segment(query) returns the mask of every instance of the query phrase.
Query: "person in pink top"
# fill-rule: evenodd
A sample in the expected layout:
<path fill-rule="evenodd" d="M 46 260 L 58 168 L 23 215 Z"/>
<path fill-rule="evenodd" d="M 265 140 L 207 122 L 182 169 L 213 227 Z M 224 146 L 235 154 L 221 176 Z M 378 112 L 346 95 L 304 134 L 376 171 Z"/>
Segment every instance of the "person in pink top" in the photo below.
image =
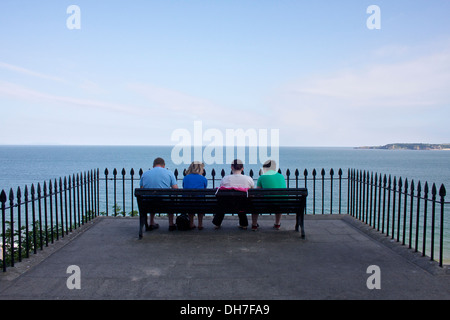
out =
<path fill-rule="evenodd" d="M 254 187 L 254 182 L 252 178 L 248 176 L 242 174 L 244 167 L 242 161 L 236 158 L 231 165 L 232 174 L 224 177 L 221 181 L 220 188 L 221 189 L 227 188 L 232 189 L 239 190 L 244 192 L 249 189 Z M 248 220 L 246 215 L 243 211 L 238 213 L 239 219 L 239 228 L 246 230 L 248 226 Z M 224 218 L 224 213 L 216 213 L 214 217 L 212 222 L 215 226 L 215 229 L 219 229 Z"/>

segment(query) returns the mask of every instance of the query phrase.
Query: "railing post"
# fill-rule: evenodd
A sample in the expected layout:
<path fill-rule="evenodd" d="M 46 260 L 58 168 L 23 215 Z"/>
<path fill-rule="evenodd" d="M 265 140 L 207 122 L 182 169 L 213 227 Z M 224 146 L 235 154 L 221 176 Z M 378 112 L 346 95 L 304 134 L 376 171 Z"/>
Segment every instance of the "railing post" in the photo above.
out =
<path fill-rule="evenodd" d="M 11 266 L 14 267 L 15 259 L 15 254 L 14 235 L 14 209 L 13 211 L 14 205 L 14 194 L 12 188 L 11 188 L 9 193 L 10 217 L 10 228 L 11 232 L 10 236 L 11 246 L 10 251 L 11 249 L 10 255 L 11 253 Z"/>
<path fill-rule="evenodd" d="M 17 189 L 16 198 L 17 196 L 17 205 L 18 211 L 17 215 L 18 219 L 18 261 L 21 262 L 22 260 L 22 228 L 21 205 L 21 190 L 19 186 Z"/>
<path fill-rule="evenodd" d="M 424 223 L 423 230 L 423 243 L 422 256 L 425 256 L 426 246 L 426 239 L 427 233 L 426 235 L 427 217 L 427 211 L 428 199 L 428 195 L 429 191 L 428 182 L 425 182 L 424 193 L 424 214 L 423 219 Z"/>
<path fill-rule="evenodd" d="M 348 169 L 347 176 L 347 213 L 352 216 L 353 216 L 353 175 L 354 169 Z"/>
<path fill-rule="evenodd" d="M 35 191 L 34 184 L 32 184 L 31 189 L 31 193 L 32 211 L 32 219 L 33 237 L 33 251 L 35 255 L 37 252 L 37 245 L 36 226 L 35 207 Z"/>
<path fill-rule="evenodd" d="M 398 184 L 398 192 L 399 196 L 398 201 L 398 207 L 397 226 L 397 242 L 401 241 L 400 240 L 400 229 L 401 211 L 401 205 L 402 187 L 402 179 L 400 176 Z"/>
<path fill-rule="evenodd" d="M 386 188 L 387 182 L 387 178 L 386 173 L 383 178 L 383 205 L 382 222 L 382 228 L 381 232 L 384 233 L 385 222 L 386 210 L 386 194 L 387 186 Z"/>
<path fill-rule="evenodd" d="M 362 205 L 360 206 L 361 210 L 361 221 L 366 222 L 366 214 L 365 210 L 366 198 L 366 173 L 365 169 L 362 173 L 362 179 L 361 177 L 362 185 L 362 192 L 361 203 Z"/>
<path fill-rule="evenodd" d="M 361 220 L 362 216 L 362 200 L 363 182 L 363 174 L 362 170 L 359 170 L 358 179 L 359 184 L 358 182 L 359 187 L 358 188 L 359 195 L 358 196 L 358 219 Z"/>
<path fill-rule="evenodd" d="M 97 168 L 96 171 L 96 193 L 97 191 L 96 199 L 96 203 L 97 207 L 96 212 L 96 216 L 98 216 L 100 212 L 100 186 L 99 188 L 100 183 L 100 179 L 99 168 Z M 133 193 L 131 193 L 131 196 L 133 200 Z"/>
<path fill-rule="evenodd" d="M 402 245 L 406 244 L 405 243 L 406 231 L 406 224 L 407 208 L 407 204 L 408 186 L 408 180 L 406 177 L 405 181 L 404 190 L 405 200 L 404 198 L 403 223 L 403 230 L 402 241 Z"/>
<path fill-rule="evenodd" d="M 130 171 L 131 181 L 131 213 L 133 216 L 134 208 L 134 198 L 133 194 L 134 188 L 134 183 L 133 178 L 134 174 L 134 170 L 132 167 Z"/>
<path fill-rule="evenodd" d="M 434 260 L 434 248 L 435 228 L 435 208 L 437 195 L 437 191 L 435 183 L 433 183 L 432 190 L 432 218 L 431 237 L 431 245 L 430 260 Z"/>
<path fill-rule="evenodd" d="M 38 183 L 37 188 L 37 193 L 38 207 L 39 225 L 39 245 L 41 250 L 43 250 L 43 242 L 42 223 L 42 218 L 41 199 L 41 190 L 40 183 Z"/>
<path fill-rule="evenodd" d="M 216 173 L 214 167 L 211 172 L 212 180 L 212 188 L 215 188 L 215 179 Z"/>
<path fill-rule="evenodd" d="M 108 174 L 109 172 L 107 168 L 106 168 L 104 172 L 105 176 L 105 190 L 106 200 L 105 198 L 106 202 L 106 216 L 108 216 L 109 209 L 108 208 Z"/>
<path fill-rule="evenodd" d="M 25 223 L 26 241 L 26 258 L 30 257 L 29 256 L 30 247 L 29 236 L 29 223 L 28 204 L 28 188 L 29 187 L 25 186 L 24 195 L 25 214 Z"/>
<path fill-rule="evenodd" d="M 355 175 L 354 180 L 355 178 L 354 185 L 354 217 L 358 219 L 360 219 L 360 204 L 359 206 L 360 200 L 360 195 L 361 181 L 360 183 L 361 177 L 360 170 L 355 170 Z"/>
<path fill-rule="evenodd" d="M 377 200 L 379 196 L 378 195 L 378 175 L 379 174 L 375 173 L 374 186 L 374 190 L 373 209 L 373 224 L 372 226 L 375 230 L 377 214 Z"/>
<path fill-rule="evenodd" d="M 381 201 L 382 195 L 381 197 L 382 191 L 382 175 L 380 172 L 379 176 L 378 197 L 378 208 L 377 225 L 377 231 L 381 230 L 380 229 L 381 210 Z"/>
<path fill-rule="evenodd" d="M 76 178 L 76 189 L 77 197 L 76 195 L 77 202 L 77 206 L 78 222 L 78 226 L 80 226 L 83 224 L 82 219 L 81 210 L 80 193 L 80 178 L 79 173 L 77 173 Z"/>
<path fill-rule="evenodd" d="M 65 233 L 64 230 L 64 217 L 63 194 L 63 186 L 62 179 L 60 176 L 59 181 L 59 191 L 60 209 L 60 219 L 61 219 L 60 223 L 61 233 L 61 237 L 63 238 Z"/>
<path fill-rule="evenodd" d="M 443 249 L 444 223 L 444 207 L 446 192 L 446 190 L 443 184 L 442 184 L 439 191 L 440 201 L 441 207 L 440 226 L 440 243 L 439 262 L 439 266 L 442 267 L 443 265 Z"/>
<path fill-rule="evenodd" d="M 369 206 L 370 200 L 369 196 L 370 192 L 370 175 L 368 170 L 366 173 L 366 181 L 365 186 L 366 184 L 366 190 L 365 194 L 366 198 L 365 203 L 365 209 L 366 223 L 368 222 L 369 216 Z"/>
<path fill-rule="evenodd" d="M 7 198 L 6 194 L 4 190 L 2 190 L 0 194 L 1 209 L 2 215 L 2 266 L 3 272 L 6 272 L 6 220 L 5 222 L 6 216 L 6 204 Z"/>
<path fill-rule="evenodd" d="M 412 246 L 412 232 L 413 224 L 412 226 L 413 220 L 413 204 L 415 187 L 414 180 L 411 181 L 410 200 L 410 209 L 409 228 L 409 248 L 413 247 Z"/>
<path fill-rule="evenodd" d="M 90 220 L 93 220 L 95 217 L 94 196 L 94 187 L 93 182 L 94 184 L 93 174 L 92 170 L 89 170 L 88 173 L 88 186 L 89 198 L 88 196 L 89 202 L 90 216 Z"/>
<path fill-rule="evenodd" d="M 83 173 L 81 171 L 80 176 L 80 200 L 81 214 L 82 218 L 81 221 L 83 226 L 86 221 L 87 221 L 86 218 L 87 212 L 86 214 L 85 199 L 85 181 L 83 177 Z"/>
<path fill-rule="evenodd" d="M 66 235 L 69 233 L 68 222 L 69 224 L 68 220 L 67 197 L 67 179 L 68 178 L 64 177 L 64 201 L 65 217 Z"/>
<path fill-rule="evenodd" d="M 396 189 L 397 181 L 396 183 L 396 178 L 394 175 L 393 184 L 393 199 L 392 203 L 393 207 L 392 212 L 392 232 L 391 239 L 394 239 L 395 229 L 395 219 L 396 201 Z"/>
<path fill-rule="evenodd" d="M 68 213 L 69 219 L 68 218 L 69 227 L 69 231 L 72 232 L 72 189 L 71 191 L 72 185 L 72 180 L 70 174 L 68 177 L 67 186 L 69 198 L 68 206 L 69 210 L 69 215 Z M 67 211 L 66 214 L 67 216 Z"/>
<path fill-rule="evenodd" d="M 343 172 L 341 168 L 340 168 L 338 172 L 339 178 L 339 209 L 338 213 L 341 214 L 341 209 L 342 201 L 341 203 L 342 191 L 342 176 Z"/>
<path fill-rule="evenodd" d="M 73 197 L 73 212 L 74 228 L 77 229 L 77 227 L 80 226 L 79 221 L 78 219 L 78 226 L 77 225 L 77 201 L 76 188 L 77 190 L 75 174 L 73 174 L 72 179 L 72 187 L 73 193 L 72 191 Z"/>
<path fill-rule="evenodd" d="M 126 172 L 124 168 L 123 167 L 121 174 L 122 172 L 122 185 L 123 197 L 122 201 L 123 199 L 123 216 L 125 216 L 126 209 L 125 208 L 125 178 Z"/>
<path fill-rule="evenodd" d="M 317 173 L 314 167 L 312 174 L 313 176 L 313 214 L 315 214 L 315 193 L 316 179 L 316 175 Z"/>
<path fill-rule="evenodd" d="M 368 211 L 369 217 L 369 225 L 372 226 L 372 217 L 373 199 L 373 181 L 374 183 L 373 176 L 373 172 L 371 172 L 370 179 L 370 184 L 369 207 Z"/>
<path fill-rule="evenodd" d="M 386 214 L 387 212 L 386 221 L 386 233 L 387 237 L 389 234 L 390 228 L 389 230 L 390 224 L 389 225 L 390 219 L 390 209 L 391 191 L 391 186 L 392 184 L 391 175 L 389 175 L 388 182 L 388 194 L 387 207 Z"/>
<path fill-rule="evenodd" d="M 57 181 L 55 178 L 54 189 L 55 209 L 55 222 L 56 236 L 56 240 L 60 239 L 59 238 L 59 226 L 58 209 L 58 198 L 57 185 Z"/>
<path fill-rule="evenodd" d="M 52 245 L 54 243 L 53 224 L 53 204 L 52 195 L 53 195 L 52 191 L 53 187 L 52 182 L 53 181 L 49 180 L 49 199 L 50 217 L 50 233 L 51 241 Z"/>
<path fill-rule="evenodd" d="M 325 172 L 324 168 L 322 168 L 321 173 L 322 189 L 321 204 L 322 202 L 322 208 L 321 210 L 323 216 L 324 213 L 324 182 Z"/>
<path fill-rule="evenodd" d="M 308 172 L 306 168 L 303 173 L 304 177 L 304 187 L 307 188 L 307 180 Z M 307 202 L 305 205 L 305 215 L 307 212 Z"/>
<path fill-rule="evenodd" d="M 353 170 L 349 171 L 349 187 L 348 185 L 349 191 L 348 201 L 349 203 L 349 212 L 353 218 L 354 217 L 355 217 L 354 209 L 354 205 L 355 191 L 354 193 L 355 187 L 355 169 L 351 169 Z"/>
<path fill-rule="evenodd" d="M 287 168 L 286 173 L 287 187 L 288 189 L 290 185 L 289 181 L 290 177 L 290 170 L 288 169 Z M 253 174 L 253 172 L 251 169 L 251 173 Z M 251 176 L 252 178 L 252 175 Z"/>
<path fill-rule="evenodd" d="M 416 219 L 415 246 L 415 252 L 419 251 L 418 250 L 418 244 L 419 226 L 420 207 L 421 191 L 421 182 L 419 181 L 417 188 L 417 204 Z"/>
<path fill-rule="evenodd" d="M 330 170 L 330 214 L 334 213 L 333 212 L 333 183 L 333 179 L 334 171 L 332 167 Z"/>
<path fill-rule="evenodd" d="M 114 206 L 113 204 L 114 212 L 114 216 L 117 216 L 117 207 L 116 190 L 116 184 L 117 172 L 116 168 L 114 168 L 113 173 L 114 189 Z"/>
<path fill-rule="evenodd" d="M 45 239 L 46 247 L 48 247 L 48 220 L 47 213 L 48 215 L 47 198 L 47 185 L 45 181 L 44 182 L 43 188 L 44 196 L 44 219 L 45 235 Z"/>

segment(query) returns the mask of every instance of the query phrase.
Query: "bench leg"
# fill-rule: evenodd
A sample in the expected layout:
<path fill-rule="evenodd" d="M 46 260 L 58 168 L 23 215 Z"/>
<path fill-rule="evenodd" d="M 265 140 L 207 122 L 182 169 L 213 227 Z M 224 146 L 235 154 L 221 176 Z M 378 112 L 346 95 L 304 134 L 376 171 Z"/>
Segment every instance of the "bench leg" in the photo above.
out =
<path fill-rule="evenodd" d="M 143 237 L 143 229 L 147 224 L 147 214 L 140 214 L 139 235 L 139 239 L 142 239 Z"/>
<path fill-rule="evenodd" d="M 304 214 L 303 212 L 301 213 L 297 213 L 296 216 L 296 222 L 295 231 L 299 232 L 299 226 L 301 230 L 301 238 L 304 239 L 305 239 L 304 222 Z"/>

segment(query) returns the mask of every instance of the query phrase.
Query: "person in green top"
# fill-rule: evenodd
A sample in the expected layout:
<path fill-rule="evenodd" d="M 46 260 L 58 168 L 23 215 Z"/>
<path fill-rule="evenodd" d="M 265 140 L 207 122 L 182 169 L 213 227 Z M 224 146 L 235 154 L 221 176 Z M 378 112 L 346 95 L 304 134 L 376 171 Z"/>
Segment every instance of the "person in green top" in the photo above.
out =
<path fill-rule="evenodd" d="M 276 162 L 273 160 L 267 160 L 263 165 L 263 174 L 258 178 L 257 183 L 257 188 L 286 188 L 286 183 L 285 179 L 282 174 L 278 173 L 276 169 Z M 252 214 L 252 230 L 256 231 L 258 228 L 257 220 L 258 218 L 258 214 Z M 275 221 L 274 228 L 278 230 L 280 227 L 281 218 L 281 214 L 275 214 Z"/>

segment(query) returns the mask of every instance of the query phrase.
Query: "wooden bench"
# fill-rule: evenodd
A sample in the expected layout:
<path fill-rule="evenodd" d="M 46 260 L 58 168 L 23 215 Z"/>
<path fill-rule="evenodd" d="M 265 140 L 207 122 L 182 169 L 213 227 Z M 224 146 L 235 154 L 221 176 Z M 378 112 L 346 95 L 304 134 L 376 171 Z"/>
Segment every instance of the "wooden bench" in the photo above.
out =
<path fill-rule="evenodd" d="M 261 214 L 271 214 L 280 213 L 285 214 L 292 213 L 296 213 L 296 222 L 295 229 L 298 233 L 300 226 L 301 234 L 301 238 L 305 239 L 304 224 L 304 215 L 306 204 L 306 198 L 308 193 L 306 188 L 266 189 L 250 189 L 246 192 L 231 190 L 205 189 L 158 189 L 136 188 L 135 195 L 138 205 L 140 217 L 139 238 L 142 239 L 144 226 L 148 227 L 147 214 L 156 213 L 178 214 L 182 213 L 193 214 L 208 214 L 221 213 L 230 214 L 241 212 L 248 214 L 256 213 Z"/>

